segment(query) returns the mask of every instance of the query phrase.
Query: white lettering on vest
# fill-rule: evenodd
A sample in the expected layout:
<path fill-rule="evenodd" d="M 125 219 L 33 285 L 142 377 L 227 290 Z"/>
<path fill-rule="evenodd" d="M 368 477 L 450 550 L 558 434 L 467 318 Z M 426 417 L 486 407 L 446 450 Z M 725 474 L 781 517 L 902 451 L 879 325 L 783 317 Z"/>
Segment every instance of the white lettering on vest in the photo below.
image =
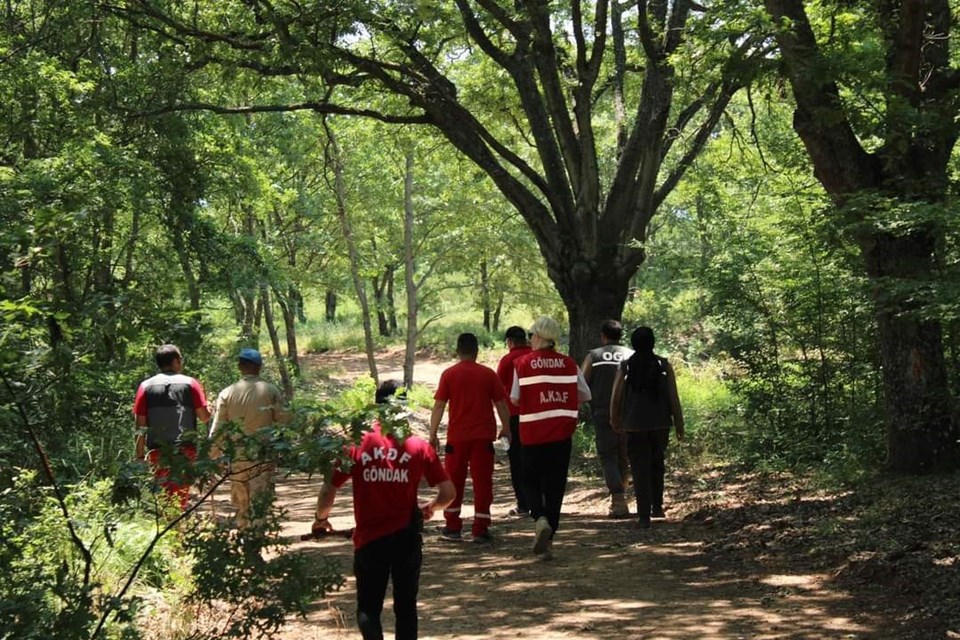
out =
<path fill-rule="evenodd" d="M 531 360 L 529 365 L 532 369 L 563 368 L 565 365 L 565 361 L 561 358 L 554 358 L 538 357 Z"/>
<path fill-rule="evenodd" d="M 570 394 L 566 391 L 546 390 L 540 391 L 540 401 L 542 404 L 553 403 L 566 403 Z"/>

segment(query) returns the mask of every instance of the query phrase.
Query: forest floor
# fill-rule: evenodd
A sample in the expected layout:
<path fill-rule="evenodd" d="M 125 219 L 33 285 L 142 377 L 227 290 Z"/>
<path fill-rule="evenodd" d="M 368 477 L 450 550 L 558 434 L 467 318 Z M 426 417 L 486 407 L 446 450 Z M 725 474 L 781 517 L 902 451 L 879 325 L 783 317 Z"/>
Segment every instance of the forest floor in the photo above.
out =
<path fill-rule="evenodd" d="M 532 522 L 506 515 L 512 504 L 506 459 L 498 461 L 495 472 L 494 543 L 485 545 L 441 540 L 436 532 L 443 519 L 427 523 L 420 595 L 420 637 L 439 639 L 687 639 L 860 638 L 894 639 L 960 638 L 960 475 L 904 480 L 878 478 L 855 489 L 830 492 L 814 489 L 811 482 L 794 476 L 748 474 L 726 465 L 699 464 L 669 471 L 667 517 L 648 530 L 635 529 L 633 521 L 606 518 L 608 500 L 600 478 L 574 475 L 569 483 L 552 562 L 537 561 L 532 552 Z M 357 639 L 350 542 L 340 539 L 300 542 L 299 535 L 310 530 L 318 480 L 294 476 L 278 481 L 278 499 L 288 514 L 283 533 L 295 541 L 291 549 L 337 559 L 347 580 L 345 588 L 312 605 L 306 619 L 291 619 L 280 636 L 281 640 Z M 307 357 L 308 375 L 345 383 L 368 371 L 364 354 L 337 352 Z M 449 360 L 418 357 L 414 380 L 434 387 Z M 331 520 L 338 530 L 353 527 L 349 482 L 339 494 Z M 380 378 L 400 377 L 402 352 L 386 351 L 377 355 Z M 387 638 L 392 637 L 393 617 L 388 591 L 383 618 Z M 471 498 L 469 480 L 463 516 L 469 530 Z M 427 415 L 418 415 L 415 426 L 425 432 Z M 575 461 L 576 468 L 590 468 L 589 461 Z"/>

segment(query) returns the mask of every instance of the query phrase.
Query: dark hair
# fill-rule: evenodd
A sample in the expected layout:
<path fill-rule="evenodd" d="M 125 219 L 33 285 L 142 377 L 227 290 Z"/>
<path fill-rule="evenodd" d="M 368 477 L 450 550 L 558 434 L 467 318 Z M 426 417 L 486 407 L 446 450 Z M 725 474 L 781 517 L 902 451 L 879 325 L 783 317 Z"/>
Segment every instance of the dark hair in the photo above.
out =
<path fill-rule="evenodd" d="M 392 396 L 396 395 L 401 398 L 405 396 L 405 392 L 401 381 L 394 379 L 390 379 L 382 382 L 377 388 L 375 397 L 377 405 L 387 403 Z M 399 394 L 397 390 L 401 390 Z"/>
<path fill-rule="evenodd" d="M 458 336 L 456 348 L 457 353 L 463 355 L 477 355 L 479 348 L 477 336 L 471 333 L 463 333 Z"/>
<path fill-rule="evenodd" d="M 655 402 L 659 394 L 660 381 L 665 372 L 660 358 L 656 357 L 653 351 L 655 339 L 652 329 L 644 325 L 634 330 L 631 335 L 631 345 L 635 353 L 627 360 L 625 375 L 626 382 L 633 391 L 638 392 L 648 391 Z"/>
<path fill-rule="evenodd" d="M 157 348 L 155 355 L 155 361 L 158 368 L 162 370 L 165 370 L 170 368 L 175 360 L 182 360 L 182 356 L 178 347 L 172 344 L 164 344 Z"/>
<path fill-rule="evenodd" d="M 621 323 L 613 318 L 603 323 L 601 329 L 601 333 L 608 339 L 615 342 L 619 342 L 621 340 L 623 333 L 623 329 Z"/>
<path fill-rule="evenodd" d="M 631 345 L 635 352 L 647 351 L 652 353 L 655 343 L 655 339 L 653 331 L 650 327 L 640 326 L 633 331 L 631 335 Z"/>
<path fill-rule="evenodd" d="M 510 340 L 519 345 L 525 344 L 527 339 L 527 332 L 522 327 L 514 325 L 508 328 L 503 337 Z"/>

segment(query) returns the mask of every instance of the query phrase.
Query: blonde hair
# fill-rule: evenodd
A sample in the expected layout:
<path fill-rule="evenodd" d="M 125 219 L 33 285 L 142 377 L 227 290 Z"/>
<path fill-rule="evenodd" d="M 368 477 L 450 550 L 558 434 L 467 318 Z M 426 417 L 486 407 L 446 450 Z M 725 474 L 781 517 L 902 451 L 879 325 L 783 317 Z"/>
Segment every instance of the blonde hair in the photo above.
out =
<path fill-rule="evenodd" d="M 534 322 L 529 331 L 532 334 L 538 335 L 541 338 L 554 344 L 558 342 L 561 335 L 561 329 L 556 320 L 546 316 L 541 316 Z"/>

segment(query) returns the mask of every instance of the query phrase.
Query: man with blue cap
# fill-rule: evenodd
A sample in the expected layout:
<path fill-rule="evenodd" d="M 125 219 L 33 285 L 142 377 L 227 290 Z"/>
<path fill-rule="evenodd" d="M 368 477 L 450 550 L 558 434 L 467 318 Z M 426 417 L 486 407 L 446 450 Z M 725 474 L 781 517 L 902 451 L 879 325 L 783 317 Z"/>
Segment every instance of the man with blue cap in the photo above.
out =
<path fill-rule="evenodd" d="M 210 438 L 215 439 L 214 449 L 223 449 L 223 434 L 217 431 L 226 423 L 234 423 L 245 436 L 255 435 L 261 429 L 289 421 L 290 415 L 285 406 L 285 399 L 277 386 L 259 378 L 263 362 L 261 354 L 256 349 L 244 348 L 239 353 L 237 362 L 242 378 L 219 393 L 215 405 L 214 417 L 210 432 Z M 230 461 L 231 501 L 236 510 L 236 520 L 240 528 L 245 528 L 261 518 L 251 518 L 251 506 L 255 511 L 255 515 L 262 515 L 270 503 L 274 489 L 274 465 L 266 460 L 249 460 L 242 446 L 238 446 Z"/>

